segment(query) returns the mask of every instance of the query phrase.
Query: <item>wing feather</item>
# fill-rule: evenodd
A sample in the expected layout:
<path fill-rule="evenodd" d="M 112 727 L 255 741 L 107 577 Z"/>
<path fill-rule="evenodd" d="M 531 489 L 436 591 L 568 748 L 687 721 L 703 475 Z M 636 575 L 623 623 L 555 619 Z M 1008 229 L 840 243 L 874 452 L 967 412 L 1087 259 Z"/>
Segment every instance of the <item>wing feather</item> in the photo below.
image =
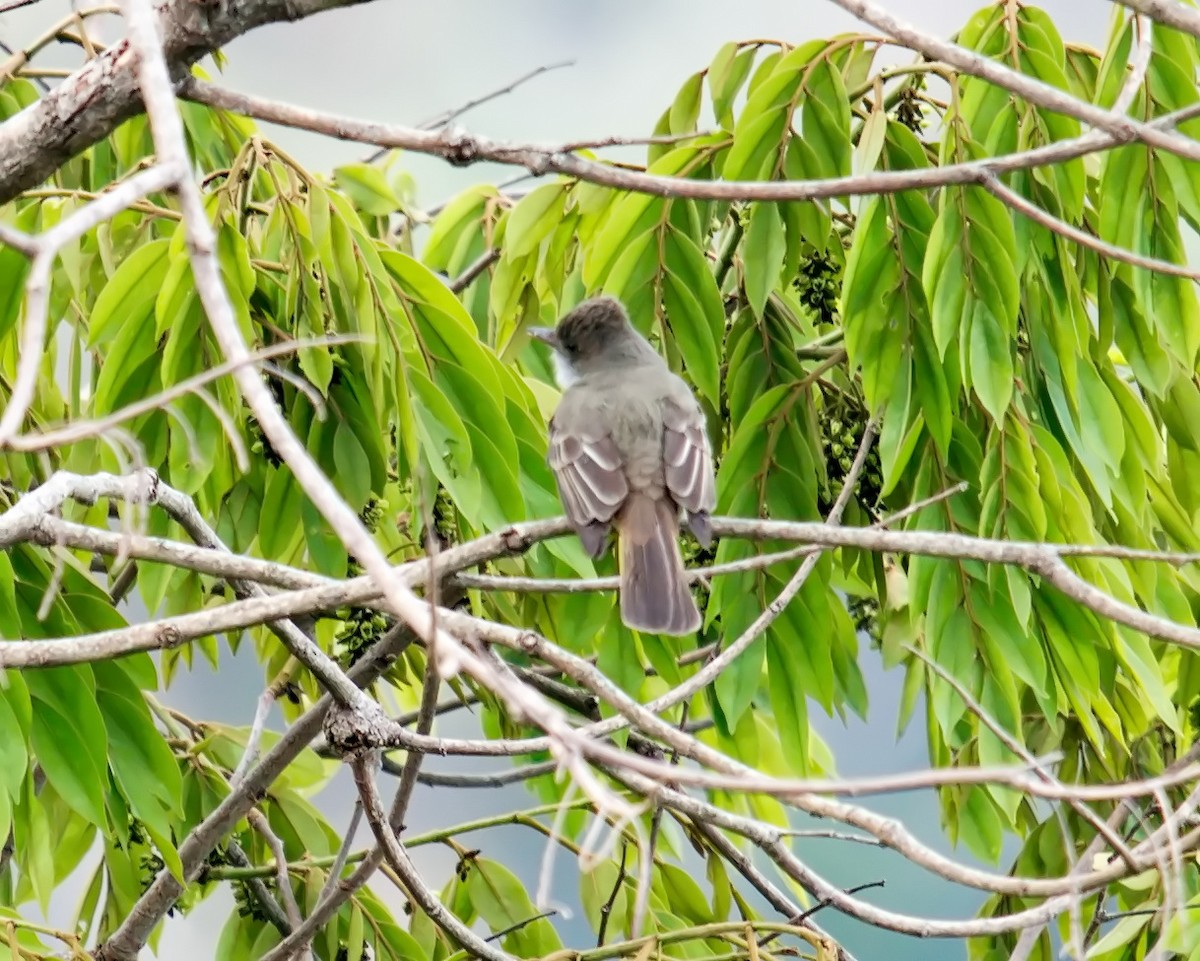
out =
<path fill-rule="evenodd" d="M 702 411 L 691 396 L 688 405 L 674 399 L 668 399 L 663 406 L 664 433 L 663 442 L 665 486 L 675 503 L 686 512 L 687 525 L 700 542 L 706 546 L 711 542 L 711 529 L 708 518 L 716 506 L 715 481 L 711 448 Z"/>
<path fill-rule="evenodd" d="M 555 475 L 561 499 L 569 519 L 591 554 L 598 554 L 603 548 L 604 537 L 618 508 L 623 504 L 629 493 L 620 453 L 610 436 L 592 429 L 585 432 L 567 431 L 556 417 L 550 424 L 549 463 Z"/>
<path fill-rule="evenodd" d="M 716 502 L 711 448 L 702 412 L 696 404 L 689 408 L 669 399 L 664 405 L 664 450 L 665 485 L 678 505 L 690 513 L 708 514 L 715 510 Z"/>

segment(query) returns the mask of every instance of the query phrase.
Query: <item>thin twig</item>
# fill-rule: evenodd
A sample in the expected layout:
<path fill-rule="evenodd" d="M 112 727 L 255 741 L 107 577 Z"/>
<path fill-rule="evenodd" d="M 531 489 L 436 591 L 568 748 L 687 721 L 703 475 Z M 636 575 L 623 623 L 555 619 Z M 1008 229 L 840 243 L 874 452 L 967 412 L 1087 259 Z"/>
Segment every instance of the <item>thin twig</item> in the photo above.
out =
<path fill-rule="evenodd" d="M 413 900 L 435 924 L 473 955 L 486 961 L 516 961 L 513 957 L 477 935 L 441 903 L 420 877 L 389 822 L 376 784 L 374 771 L 369 760 L 360 756 L 351 761 L 356 786 L 363 804 L 364 813 L 389 864 L 403 882 Z"/>
<path fill-rule="evenodd" d="M 966 706 L 996 737 L 1013 754 L 1029 765 L 1031 770 L 1046 783 L 1064 788 L 1064 801 L 1074 811 L 1101 834 L 1133 870 L 1134 856 L 1116 831 L 1108 827 L 1104 820 L 1082 802 L 1034 756 L 1022 742 L 999 723 L 959 680 L 932 658 L 912 645 L 904 644 L 903 648 L 951 687 Z"/>
<path fill-rule="evenodd" d="M 303 339 L 269 346 L 255 351 L 242 360 L 222 363 L 148 397 L 142 398 L 102 418 L 74 422 L 60 427 L 11 437 L 6 444 L 13 450 L 28 451 L 47 450 L 102 434 L 117 425 L 151 411 L 162 408 L 171 402 L 189 394 L 199 394 L 202 387 L 232 373 L 241 367 L 263 365 L 270 359 L 308 348 L 361 342 L 365 339 L 359 335 L 333 335 L 317 338 Z"/>
<path fill-rule="evenodd" d="M 501 87 L 467 101 L 459 106 L 445 111 L 419 123 L 418 129 L 431 130 L 443 127 L 477 107 L 511 93 L 524 84 L 545 73 L 574 66 L 576 62 L 571 59 L 539 66 L 525 73 Z M 374 152 L 366 158 L 365 163 L 375 163 L 390 151 L 385 148 Z M 24 0 L 24 2 L 36 2 L 36 0 Z"/>
<path fill-rule="evenodd" d="M 340 882 L 341 874 L 345 867 L 353 847 L 353 843 L 362 819 L 363 812 L 361 800 L 356 798 L 349 824 L 343 836 L 341 844 L 333 862 L 330 866 L 326 880 L 317 899 L 318 904 L 330 897 Z"/>
<path fill-rule="evenodd" d="M 600 948 L 604 945 L 613 909 L 617 898 L 622 890 L 626 874 L 628 844 L 622 844 L 617 874 L 609 895 L 604 904 L 601 906 L 596 945 Z"/>
<path fill-rule="evenodd" d="M 456 294 L 460 293 L 501 257 L 501 251 L 497 248 L 490 248 L 463 270 L 461 274 L 448 283 L 449 289 Z"/>
<path fill-rule="evenodd" d="M 247 815 L 247 819 L 252 828 L 263 837 L 274 858 L 274 866 L 279 897 L 285 910 L 289 923 L 293 929 L 301 924 L 301 915 L 292 889 L 288 872 L 288 864 L 283 843 L 271 828 L 265 816 L 256 808 L 252 808 Z M 312 955 L 307 952 L 300 952 L 300 961 Z"/>

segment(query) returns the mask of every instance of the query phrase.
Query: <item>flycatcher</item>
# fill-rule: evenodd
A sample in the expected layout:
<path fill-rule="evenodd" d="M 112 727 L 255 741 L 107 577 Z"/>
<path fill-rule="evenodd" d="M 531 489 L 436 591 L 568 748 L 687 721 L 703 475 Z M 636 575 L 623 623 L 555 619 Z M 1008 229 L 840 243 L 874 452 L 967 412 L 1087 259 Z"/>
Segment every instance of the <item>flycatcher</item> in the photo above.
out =
<path fill-rule="evenodd" d="M 705 421 L 698 402 L 684 381 L 673 373 L 650 343 L 633 328 L 622 304 L 610 297 L 587 300 L 560 319 L 556 329 L 532 328 L 530 334 L 553 347 L 557 378 L 564 392 L 550 423 L 549 461 L 568 517 L 591 557 L 601 556 L 613 525 L 619 536 L 620 612 L 625 625 L 642 631 L 680 635 L 697 632 L 702 620 L 689 589 L 677 539 L 682 513 L 690 530 L 705 547 L 711 542 L 710 514 L 715 508 L 715 479 Z"/>

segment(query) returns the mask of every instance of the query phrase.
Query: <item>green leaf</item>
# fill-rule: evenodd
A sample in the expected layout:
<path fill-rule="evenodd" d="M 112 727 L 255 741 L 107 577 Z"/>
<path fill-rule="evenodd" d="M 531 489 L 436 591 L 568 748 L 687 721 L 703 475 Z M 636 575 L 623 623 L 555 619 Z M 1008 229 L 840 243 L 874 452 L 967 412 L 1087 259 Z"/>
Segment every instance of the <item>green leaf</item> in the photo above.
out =
<path fill-rule="evenodd" d="M 30 259 L 14 248 L 3 245 L 0 249 L 0 342 L 7 338 L 18 318 L 25 298 L 25 284 L 31 265 Z M 31 206 L 17 214 L 15 226 L 24 230 L 32 229 L 36 220 L 37 207 Z"/>
<path fill-rule="evenodd" d="M 561 948 L 561 943 L 552 925 L 544 918 L 527 923 L 539 914 L 521 882 L 508 868 L 497 862 L 477 857 L 467 877 L 467 888 L 472 904 L 493 931 L 501 931 L 521 925 L 503 938 L 504 948 L 519 957 L 539 957 Z"/>
<path fill-rule="evenodd" d="M 732 898 L 733 889 L 724 862 L 716 852 L 710 852 L 706 858 L 706 877 L 709 882 L 712 892 L 712 919 L 718 923 L 728 919 Z"/>
<path fill-rule="evenodd" d="M 496 187 L 489 185 L 475 185 L 465 190 L 448 202 L 434 220 L 424 246 L 423 259 L 433 269 L 447 269 L 464 233 L 474 230 L 489 201 L 497 195 Z"/>
<path fill-rule="evenodd" d="M 580 900 L 587 920 L 595 930 L 599 927 L 604 906 L 613 898 L 609 913 L 609 930 L 616 932 L 626 932 L 629 921 L 633 901 L 623 884 L 618 890 L 618 866 L 612 860 L 603 860 L 590 871 L 579 872 Z"/>
<path fill-rule="evenodd" d="M 748 302 L 757 317 L 761 317 L 770 293 L 779 282 L 780 270 L 786 250 L 786 240 L 778 206 L 772 203 L 758 203 L 751 205 L 745 239 L 742 246 L 742 254 L 744 285 Z"/>
<path fill-rule="evenodd" d="M 907 468 L 918 446 L 924 426 L 923 414 L 915 407 L 911 369 L 903 368 L 898 372 L 896 384 L 886 399 L 878 444 L 884 481 L 882 493 L 886 494 L 894 488 Z"/>
<path fill-rule="evenodd" d="M 966 259 L 960 247 L 962 225 L 956 210 L 946 203 L 941 211 L 930 235 L 922 278 L 927 298 L 930 302 L 932 327 L 939 358 L 944 358 L 951 342 L 958 334 L 962 326 L 967 294 L 967 282 Z"/>
<path fill-rule="evenodd" d="M 262 517 L 280 519 L 298 517 L 303 497 L 303 492 L 291 471 L 284 466 L 269 472 L 262 508 Z M 290 548 L 297 540 L 300 532 L 295 524 L 279 523 L 265 523 L 259 527 L 259 548 L 265 556 L 280 559 L 290 556 Z"/>
<path fill-rule="evenodd" d="M 334 461 L 337 469 L 336 482 L 339 490 L 353 509 L 357 511 L 362 509 L 372 492 L 372 484 L 370 466 L 366 453 L 351 427 L 343 421 L 337 425 L 333 443 Z"/>
<path fill-rule="evenodd" d="M 814 62 L 808 74 L 806 85 L 807 94 L 802 107 L 800 144 L 815 157 L 821 175 L 827 177 L 847 176 L 850 172 L 851 153 L 850 128 L 851 112 L 847 94 L 839 71 L 828 58 L 821 58 Z"/>
<path fill-rule="evenodd" d="M 190 260 L 186 257 L 167 258 L 169 263 L 164 279 L 155 299 L 155 337 L 160 338 L 169 332 L 186 317 L 196 299 L 196 295 Z"/>
<path fill-rule="evenodd" d="M 1001 325 L 986 304 L 980 302 L 976 307 L 970 329 L 970 361 L 971 383 L 984 406 L 996 421 L 1001 421 L 1012 397 L 1013 387 L 1013 368 L 1010 343 Z"/>
<path fill-rule="evenodd" d="M 966 790 L 966 803 L 961 809 L 960 835 L 975 854 L 991 863 L 996 863 L 1001 855 L 1003 840 L 1003 828 L 1001 820 L 987 791 L 983 787 L 974 786 Z"/>
<path fill-rule="evenodd" d="M 596 618 L 562 633 L 570 636 L 568 649 L 586 656 L 594 654 L 596 665 L 622 690 L 636 698 L 646 683 L 645 665 L 647 661 L 652 665 L 670 659 L 670 655 L 664 657 L 671 642 L 655 635 L 633 633 L 620 621 L 617 604 L 610 594 L 598 611 L 601 631 L 596 633 Z M 600 569 L 615 569 L 615 560 L 611 563 L 605 560 Z M 678 675 L 678 663 L 673 672 Z M 678 651 L 674 653 L 677 662 Z"/>
<path fill-rule="evenodd" d="M 6 553 L 0 552 L 0 637 L 12 641 L 21 639 L 23 635 L 17 605 L 15 582 L 16 576 L 11 562 Z"/>
<path fill-rule="evenodd" d="M 182 863 L 171 839 L 178 829 L 181 812 L 182 779 L 173 753 L 156 729 L 141 692 L 125 672 L 120 662 L 99 662 L 93 666 L 98 684 L 96 699 L 108 736 L 109 760 L 115 780 L 133 812 L 152 832 L 157 847 L 177 879 L 184 880 Z"/>
<path fill-rule="evenodd" d="M 587 289 L 597 289 L 604 286 L 610 271 L 624 252 L 627 245 L 661 221 L 663 210 L 663 201 L 648 194 L 629 193 L 614 202 L 602 228 L 598 231 L 591 244 L 583 251 L 582 270 L 583 281 Z"/>
<path fill-rule="evenodd" d="M 695 925 L 705 924 L 711 921 L 708 902 L 699 886 L 688 872 L 673 864 L 665 863 L 661 867 L 662 886 L 673 914 Z"/>
<path fill-rule="evenodd" d="M 240 294 L 242 299 L 248 298 L 256 288 L 256 274 L 251 259 L 249 246 L 240 231 L 234 223 L 227 221 L 220 225 L 217 237 L 217 253 L 223 276 L 227 289 Z"/>
<path fill-rule="evenodd" d="M 695 130 L 700 110 L 703 85 L 705 74 L 702 70 L 689 76 L 680 89 L 668 112 L 668 133 L 675 134 L 690 132 Z"/>
<path fill-rule="evenodd" d="M 335 181 L 357 207 L 367 213 L 376 216 L 385 216 L 399 209 L 401 204 L 381 171 L 377 168 L 368 164 L 356 163 L 335 168 L 334 173 Z"/>
<path fill-rule="evenodd" d="M 22 881 L 27 882 L 33 895 L 37 900 L 44 914 L 48 914 L 50 899 L 55 887 L 53 856 L 55 836 L 50 824 L 48 814 L 38 797 L 33 778 L 26 778 L 21 803 L 13 812 L 13 834 L 16 847 L 17 862 Z"/>
<path fill-rule="evenodd" d="M 730 42 L 723 45 L 718 51 L 710 65 L 707 76 L 715 118 L 725 129 L 733 128 L 732 103 L 748 77 L 759 48 L 755 45 L 743 48 L 737 43 Z"/>
<path fill-rule="evenodd" d="M 620 299 L 627 304 L 648 288 L 660 269 L 658 244 L 659 232 L 649 228 L 637 237 L 629 241 L 606 276 L 603 286 L 603 292 Z"/>
<path fill-rule="evenodd" d="M 150 310 L 154 298 L 148 295 L 144 298 L 144 310 L 141 303 L 121 305 L 120 316 L 120 328 L 100 363 L 100 371 L 95 383 L 93 402 L 95 412 L 100 415 L 112 412 L 139 397 L 145 396 L 158 380 L 159 356 L 156 352 L 153 317 Z"/>
<path fill-rule="evenodd" d="M 522 257 L 532 253 L 545 238 L 563 219 L 568 185 L 564 182 L 554 182 L 537 188 L 521 199 L 508 215 L 503 256 L 510 258 Z"/>
<path fill-rule="evenodd" d="M 719 402 L 719 353 L 716 344 L 725 319 L 720 295 L 705 256 L 690 238 L 675 229 L 669 229 L 665 247 L 666 283 L 664 287 L 664 304 L 676 345 L 682 354 L 690 377 L 699 391 L 715 405 Z"/>
<path fill-rule="evenodd" d="M 307 550 L 317 571 L 328 576 L 343 576 L 347 569 L 347 552 L 339 537 L 330 527 L 329 523 L 308 498 L 304 497 L 300 509 L 300 516 Z"/>
<path fill-rule="evenodd" d="M 364 920 L 363 911 L 356 905 L 352 905 L 348 927 L 342 947 L 346 950 L 348 958 L 359 958 L 363 955 L 364 935 Z"/>
<path fill-rule="evenodd" d="M 136 249 L 123 260 L 116 271 L 101 289 L 91 312 L 88 327 L 88 345 L 94 347 L 99 347 L 109 343 L 128 327 L 147 315 L 157 299 L 171 265 L 168 256 L 170 241 L 163 239 L 149 242 Z"/>
<path fill-rule="evenodd" d="M 784 642 L 772 632 L 766 645 L 766 659 L 771 705 L 784 754 L 788 757 L 797 772 L 808 773 L 808 736 L 809 726 L 805 693 L 806 684 L 800 675 L 800 667 L 792 645 Z"/>
<path fill-rule="evenodd" d="M 107 738 L 103 717 L 96 703 L 94 684 L 90 668 L 73 666 L 53 668 L 29 673 L 25 676 L 35 705 L 32 716 L 31 740 L 34 753 L 49 782 L 72 809 L 98 827 L 105 826 L 104 787 L 107 783 Z"/>
<path fill-rule="evenodd" d="M 912 346 L 913 378 L 921 412 L 930 435 L 944 457 L 949 448 L 956 406 L 951 398 L 946 376 L 936 352 L 927 323 L 922 323 L 912 331 Z"/>
<path fill-rule="evenodd" d="M 15 802 L 20 801 L 22 785 L 25 780 L 29 764 L 27 741 L 31 724 L 31 714 L 28 689 L 19 674 L 12 673 L 5 676 L 5 683 L 0 689 L 0 786 L 3 796 Z"/>
<path fill-rule="evenodd" d="M 1120 957 L 1117 953 L 1120 949 L 1140 938 L 1152 922 L 1152 918 L 1144 914 L 1135 914 L 1119 918 L 1114 925 L 1103 934 L 1089 949 L 1089 956 L 1100 958 L 1109 956 Z"/>
<path fill-rule="evenodd" d="M 788 126 L 788 115 L 781 111 L 765 113 L 750 113 L 749 105 L 739 118 L 734 134 L 734 142 L 727 156 L 724 170 L 725 178 L 735 181 L 770 180 L 779 159 L 777 151 Z"/>
<path fill-rule="evenodd" d="M 893 243 L 894 231 L 889 221 L 887 207 L 881 199 L 873 198 L 865 202 L 859 214 L 846 264 L 841 307 L 848 355 L 852 365 L 862 368 L 864 389 L 868 403 L 874 408 L 884 403 L 893 391 L 901 358 L 904 323 L 895 311 L 895 295 L 905 279 L 902 265 L 898 262 Z"/>

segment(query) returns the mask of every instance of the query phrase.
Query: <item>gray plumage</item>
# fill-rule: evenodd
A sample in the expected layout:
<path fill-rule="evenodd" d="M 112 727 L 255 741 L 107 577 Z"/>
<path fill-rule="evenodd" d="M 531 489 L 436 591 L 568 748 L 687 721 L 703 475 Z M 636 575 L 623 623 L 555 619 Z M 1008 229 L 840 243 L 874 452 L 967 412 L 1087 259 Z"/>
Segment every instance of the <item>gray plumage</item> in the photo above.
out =
<path fill-rule="evenodd" d="M 621 613 L 627 626 L 660 633 L 685 634 L 697 631 L 702 620 L 689 591 L 677 540 L 680 512 L 697 538 L 706 546 L 711 540 L 709 518 L 716 501 L 711 451 L 702 410 L 685 382 L 672 373 L 650 343 L 633 328 L 620 302 L 605 296 L 584 302 L 561 319 L 555 331 L 535 330 L 534 335 L 555 347 L 560 383 L 566 388 L 551 422 L 549 459 L 567 515 L 591 556 L 602 554 L 609 531 L 615 526 L 620 537 Z"/>

